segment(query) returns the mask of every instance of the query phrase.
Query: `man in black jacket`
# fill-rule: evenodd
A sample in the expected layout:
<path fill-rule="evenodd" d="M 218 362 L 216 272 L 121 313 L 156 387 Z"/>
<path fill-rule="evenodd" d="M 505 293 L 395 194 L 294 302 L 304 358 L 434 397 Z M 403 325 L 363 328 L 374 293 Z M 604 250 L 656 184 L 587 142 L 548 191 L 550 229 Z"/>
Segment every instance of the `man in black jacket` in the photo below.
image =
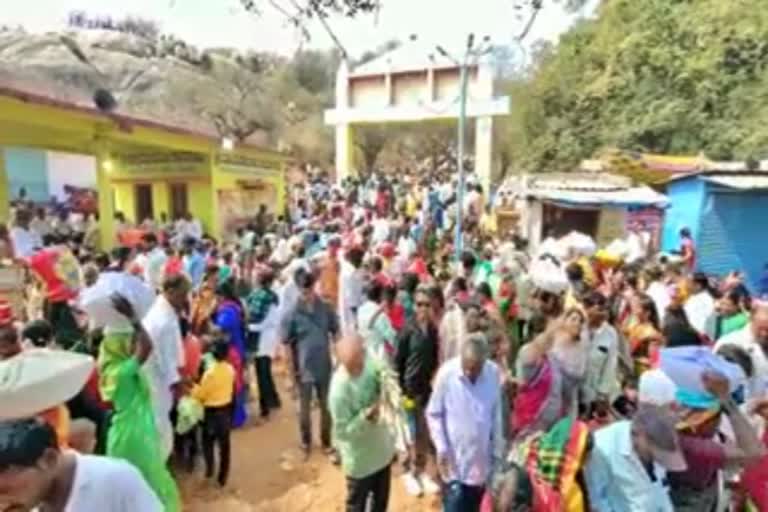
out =
<path fill-rule="evenodd" d="M 399 377 L 400 385 L 406 399 L 413 439 L 408 464 L 409 471 L 403 475 L 404 483 L 409 494 L 419 496 L 423 493 L 433 494 L 439 491 L 439 487 L 424 471 L 427 455 L 430 448 L 429 434 L 426 423 L 424 411 L 431 395 L 431 381 L 438 368 L 438 328 L 432 321 L 430 313 L 431 302 L 426 290 L 418 289 L 414 297 L 415 307 L 415 316 L 408 321 L 398 337 L 395 367 Z"/>

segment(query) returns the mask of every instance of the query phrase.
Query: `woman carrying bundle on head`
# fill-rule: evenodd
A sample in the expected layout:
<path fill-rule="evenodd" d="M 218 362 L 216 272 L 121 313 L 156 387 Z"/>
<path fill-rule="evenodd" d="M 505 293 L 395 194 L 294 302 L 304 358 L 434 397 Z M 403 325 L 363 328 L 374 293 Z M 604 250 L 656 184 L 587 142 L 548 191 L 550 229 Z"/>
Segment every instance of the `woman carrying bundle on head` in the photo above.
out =
<path fill-rule="evenodd" d="M 555 422 L 566 416 L 575 416 L 578 408 L 577 393 L 585 377 L 588 361 L 588 348 L 581 337 L 585 318 L 581 309 L 571 309 L 531 342 L 522 347 L 519 353 L 516 373 L 521 384 L 513 405 L 511 424 L 511 437 L 515 440 L 523 439 L 532 434 L 549 430 Z"/>

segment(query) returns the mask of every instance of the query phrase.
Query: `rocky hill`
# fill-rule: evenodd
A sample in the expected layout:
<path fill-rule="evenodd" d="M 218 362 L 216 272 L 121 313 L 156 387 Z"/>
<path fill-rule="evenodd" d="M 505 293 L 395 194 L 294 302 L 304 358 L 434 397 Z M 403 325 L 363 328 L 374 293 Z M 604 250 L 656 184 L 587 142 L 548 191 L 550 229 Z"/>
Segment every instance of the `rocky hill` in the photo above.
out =
<path fill-rule="evenodd" d="M 132 116 L 157 120 L 201 131 L 299 151 L 304 150 L 317 153 L 315 158 L 326 159 L 331 146 L 328 140 L 313 140 L 323 136 L 321 112 L 331 99 L 336 62 L 331 54 L 319 52 L 290 59 L 255 52 L 243 53 L 227 48 L 201 50 L 171 36 L 151 35 L 146 36 L 112 30 L 84 29 L 34 35 L 20 28 L 0 28 L 0 85 L 24 90 L 87 106 L 94 106 L 94 93 L 99 89 L 110 91 L 117 101 L 116 111 Z"/>

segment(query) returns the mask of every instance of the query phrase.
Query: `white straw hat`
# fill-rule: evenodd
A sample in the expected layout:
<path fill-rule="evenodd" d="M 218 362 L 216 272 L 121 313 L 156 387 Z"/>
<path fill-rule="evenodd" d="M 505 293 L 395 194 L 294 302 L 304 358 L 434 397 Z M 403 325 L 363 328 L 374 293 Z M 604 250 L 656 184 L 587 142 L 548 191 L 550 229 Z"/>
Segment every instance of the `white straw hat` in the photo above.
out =
<path fill-rule="evenodd" d="M 89 356 L 60 350 L 38 349 L 29 349 L 0 362 L 0 420 L 20 419 L 33 416 L 67 401 L 83 389 L 94 367 L 94 360 Z"/>

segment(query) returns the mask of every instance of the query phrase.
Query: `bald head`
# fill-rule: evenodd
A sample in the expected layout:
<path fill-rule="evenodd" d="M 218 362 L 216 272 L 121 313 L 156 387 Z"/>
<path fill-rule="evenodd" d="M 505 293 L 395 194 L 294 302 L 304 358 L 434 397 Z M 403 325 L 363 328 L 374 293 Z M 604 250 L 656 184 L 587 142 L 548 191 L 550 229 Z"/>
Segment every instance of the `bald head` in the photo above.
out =
<path fill-rule="evenodd" d="M 364 367 L 365 359 L 365 349 L 363 339 L 357 332 L 348 333 L 337 343 L 336 350 L 336 355 L 339 362 L 351 376 L 355 377 L 361 374 Z"/>

